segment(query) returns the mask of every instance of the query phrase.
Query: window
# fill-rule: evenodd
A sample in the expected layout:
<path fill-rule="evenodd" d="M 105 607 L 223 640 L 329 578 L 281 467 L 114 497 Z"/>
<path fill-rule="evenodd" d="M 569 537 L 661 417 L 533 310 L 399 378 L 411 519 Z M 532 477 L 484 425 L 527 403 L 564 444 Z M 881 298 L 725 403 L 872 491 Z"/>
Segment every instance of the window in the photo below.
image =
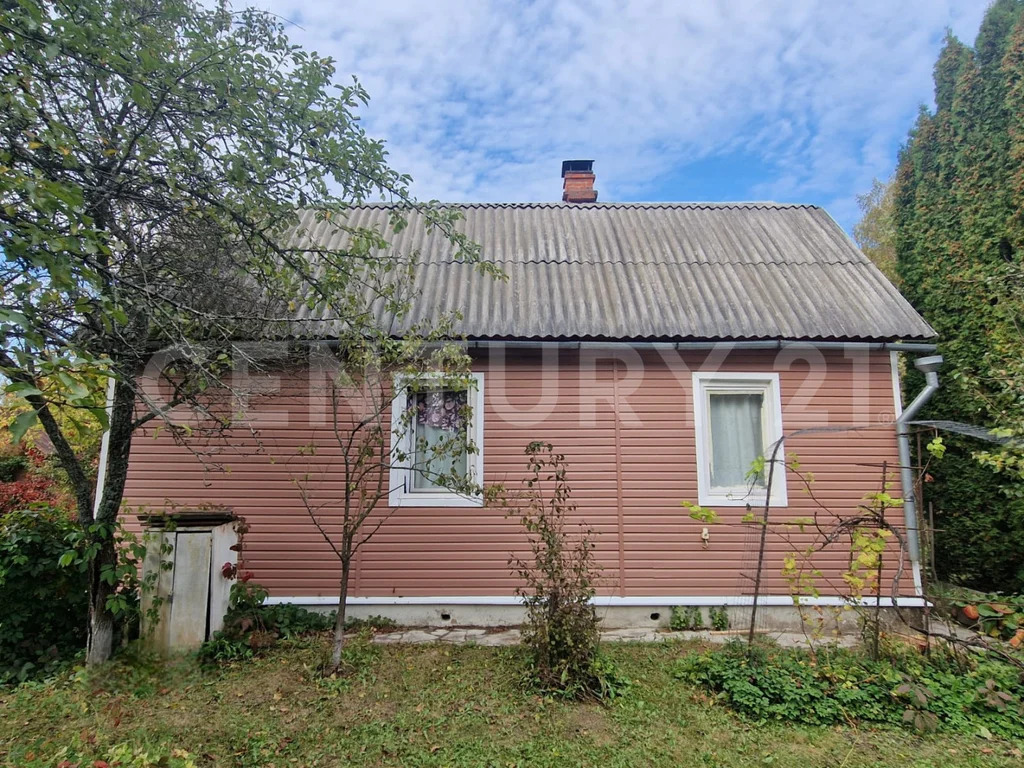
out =
<path fill-rule="evenodd" d="M 776 442 L 783 434 L 778 374 L 754 373 L 694 373 L 693 384 L 698 472 L 698 503 L 702 505 L 737 506 L 765 504 L 769 466 L 756 476 L 751 474 L 752 465 L 759 457 L 770 458 Z M 783 506 L 787 504 L 785 461 L 784 450 L 780 447 L 776 455 L 771 506 Z"/>
<path fill-rule="evenodd" d="M 410 392 L 411 423 L 409 427 L 413 443 L 411 465 L 417 469 L 411 473 L 413 492 L 444 490 L 443 477 L 466 477 L 468 465 L 468 449 L 461 443 L 468 438 L 467 419 L 468 392 L 464 390 L 442 389 L 431 389 L 426 391 Z"/>
<path fill-rule="evenodd" d="M 438 374 L 436 388 L 429 379 L 417 378 L 415 388 L 408 377 L 396 377 L 392 414 L 393 465 L 390 472 L 389 500 L 390 506 L 482 506 L 480 495 L 470 496 L 456 492 L 445 486 L 444 478 L 455 476 L 468 477 L 472 482 L 480 483 L 483 475 L 483 373 L 468 375 L 465 388 L 446 386 Z"/>

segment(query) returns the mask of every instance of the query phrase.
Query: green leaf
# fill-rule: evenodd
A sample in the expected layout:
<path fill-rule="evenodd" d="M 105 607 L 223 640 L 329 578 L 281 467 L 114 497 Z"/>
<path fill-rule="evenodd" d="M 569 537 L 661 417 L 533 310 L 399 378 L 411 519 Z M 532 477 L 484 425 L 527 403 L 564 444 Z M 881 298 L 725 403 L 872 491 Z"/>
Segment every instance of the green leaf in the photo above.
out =
<path fill-rule="evenodd" d="M 152 109 L 153 104 L 152 99 L 148 90 L 142 83 L 136 83 L 131 88 L 131 97 L 136 104 L 146 110 Z"/>
<path fill-rule="evenodd" d="M 70 394 L 70 400 L 75 401 L 84 399 L 89 396 L 89 389 L 83 384 L 68 374 L 62 372 L 57 374 L 57 377 L 60 381 L 68 390 Z"/>
<path fill-rule="evenodd" d="M 20 397 L 25 398 L 36 395 L 40 395 L 43 393 L 38 388 L 27 382 L 15 382 L 10 384 L 6 387 L 6 391 L 10 393 L 15 394 Z"/>
<path fill-rule="evenodd" d="M 20 443 L 27 431 L 38 422 L 38 416 L 35 410 L 19 413 L 8 427 L 12 436 L 12 440 L 15 444 Z"/>
<path fill-rule="evenodd" d="M 935 459 L 941 459 L 944 457 L 946 450 L 946 446 L 941 437 L 936 437 L 926 444 L 926 449 Z"/>
<path fill-rule="evenodd" d="M 88 408 L 89 413 L 98 421 L 101 431 L 106 431 L 109 427 L 109 415 L 107 409 L 103 407 Z"/>
<path fill-rule="evenodd" d="M 720 520 L 717 513 L 714 509 L 701 506 L 692 502 L 683 500 L 680 504 L 689 510 L 689 517 L 700 522 L 711 523 L 716 523 Z"/>

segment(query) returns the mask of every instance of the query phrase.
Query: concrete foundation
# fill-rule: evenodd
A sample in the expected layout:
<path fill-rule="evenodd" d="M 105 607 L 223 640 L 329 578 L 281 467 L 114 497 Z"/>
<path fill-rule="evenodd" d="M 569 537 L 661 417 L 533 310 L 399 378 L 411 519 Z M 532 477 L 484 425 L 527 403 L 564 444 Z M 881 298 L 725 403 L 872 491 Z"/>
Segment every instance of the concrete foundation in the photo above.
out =
<path fill-rule="evenodd" d="M 480 628 L 513 627 L 520 625 L 525 617 L 525 609 L 520 605 L 448 603 L 402 603 L 398 604 L 353 602 L 346 610 L 349 617 L 364 619 L 374 615 L 386 617 L 404 627 L 455 628 Z M 756 630 L 768 632 L 801 632 L 812 629 L 825 634 L 859 632 L 860 616 L 874 615 L 873 607 L 856 610 L 848 606 L 796 606 L 791 605 L 759 605 L 756 618 Z M 628 629 L 666 629 L 670 627 L 673 604 L 639 606 L 600 605 L 596 608 L 603 630 Z M 751 605 L 708 605 L 700 606 L 704 628 L 711 629 L 708 612 L 710 607 L 725 607 L 729 618 L 729 628 L 733 630 L 747 629 L 750 625 Z M 892 627 L 901 624 L 896 609 L 887 606 L 881 608 L 883 626 Z M 295 603 L 312 610 L 327 612 L 337 607 L 328 603 L 304 604 L 299 598 Z M 921 609 L 917 607 L 904 607 L 903 612 L 907 615 Z"/>

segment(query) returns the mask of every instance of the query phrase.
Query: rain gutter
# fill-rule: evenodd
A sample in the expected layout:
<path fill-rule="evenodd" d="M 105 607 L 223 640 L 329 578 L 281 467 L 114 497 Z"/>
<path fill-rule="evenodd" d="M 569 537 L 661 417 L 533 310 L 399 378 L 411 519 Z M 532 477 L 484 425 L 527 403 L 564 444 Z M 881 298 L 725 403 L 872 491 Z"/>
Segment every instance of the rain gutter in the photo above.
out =
<path fill-rule="evenodd" d="M 608 341 L 529 340 L 470 340 L 465 342 L 468 348 L 485 348 L 492 346 L 530 348 L 553 346 L 570 349 L 595 349 L 626 346 L 641 349 L 673 349 L 681 351 L 703 351 L 723 348 L 741 350 L 779 350 L 793 348 L 813 348 L 827 350 L 891 351 L 928 354 L 936 352 L 938 346 L 929 343 L 896 341 L 892 342 L 858 342 L 799 340 L 707 341 L 685 342 L 651 342 L 620 340 Z"/>

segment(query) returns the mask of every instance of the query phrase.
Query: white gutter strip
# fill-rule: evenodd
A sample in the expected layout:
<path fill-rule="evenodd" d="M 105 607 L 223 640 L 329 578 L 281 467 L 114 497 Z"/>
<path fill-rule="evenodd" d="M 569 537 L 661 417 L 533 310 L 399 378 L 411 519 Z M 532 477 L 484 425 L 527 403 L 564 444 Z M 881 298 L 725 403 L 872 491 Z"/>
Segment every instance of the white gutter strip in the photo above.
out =
<path fill-rule="evenodd" d="M 523 603 L 522 599 L 514 596 L 412 596 L 348 597 L 348 606 L 464 605 L 471 606 L 519 606 Z M 632 597 L 610 596 L 596 596 L 591 602 L 597 607 L 660 607 L 676 605 L 703 606 L 751 606 L 754 602 L 752 596 L 640 596 Z M 265 600 L 265 605 L 291 604 L 313 606 L 338 606 L 338 596 L 272 596 Z M 806 606 L 841 606 L 856 604 L 874 607 L 876 598 L 866 597 L 858 601 L 845 599 L 837 596 L 815 597 L 799 597 L 799 604 Z M 792 596 L 761 596 L 758 600 L 758 606 L 774 606 L 791 607 L 795 605 Z M 922 597 L 896 597 L 896 605 L 903 607 L 922 607 L 926 604 Z M 882 597 L 879 602 L 881 607 L 891 607 L 894 603 L 892 597 Z"/>

